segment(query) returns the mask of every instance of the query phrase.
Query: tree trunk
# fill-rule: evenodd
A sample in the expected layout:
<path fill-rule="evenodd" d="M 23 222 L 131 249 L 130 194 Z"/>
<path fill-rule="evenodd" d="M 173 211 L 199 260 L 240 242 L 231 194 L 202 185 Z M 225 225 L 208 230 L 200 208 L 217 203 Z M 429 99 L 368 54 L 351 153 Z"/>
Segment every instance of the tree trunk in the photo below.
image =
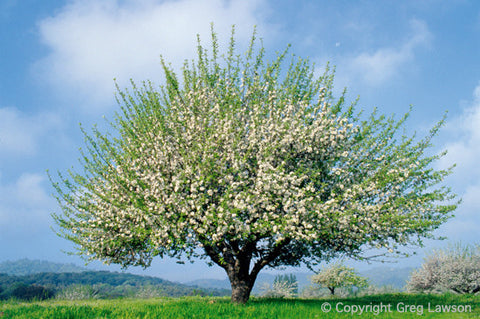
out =
<path fill-rule="evenodd" d="M 246 267 L 237 261 L 236 264 L 229 268 L 227 271 L 228 276 L 230 281 L 232 293 L 231 298 L 231 303 L 241 304 L 245 304 L 249 300 L 250 294 L 257 276 L 253 274 L 249 274 L 248 263 Z"/>
<path fill-rule="evenodd" d="M 235 282 L 231 282 L 232 295 L 231 296 L 231 302 L 237 304 L 245 304 L 249 299 L 251 291 L 253 287 L 253 283 L 252 283 L 245 281 L 233 281 Z"/>
<path fill-rule="evenodd" d="M 331 295 L 334 295 L 335 287 L 328 287 L 328 288 L 330 291 Z"/>
<path fill-rule="evenodd" d="M 244 304 L 248 301 L 257 276 L 261 269 L 268 265 L 272 261 L 279 256 L 283 249 L 292 241 L 288 238 L 278 243 L 267 253 L 263 257 L 256 261 L 252 268 L 250 264 L 252 260 L 252 254 L 257 250 L 255 241 L 246 243 L 240 250 L 237 242 L 230 242 L 229 245 L 211 245 L 207 238 L 203 238 L 202 243 L 206 253 L 214 262 L 226 271 L 231 284 L 232 293 L 231 298 L 231 303 Z M 232 252 L 232 246 L 235 247 Z"/>

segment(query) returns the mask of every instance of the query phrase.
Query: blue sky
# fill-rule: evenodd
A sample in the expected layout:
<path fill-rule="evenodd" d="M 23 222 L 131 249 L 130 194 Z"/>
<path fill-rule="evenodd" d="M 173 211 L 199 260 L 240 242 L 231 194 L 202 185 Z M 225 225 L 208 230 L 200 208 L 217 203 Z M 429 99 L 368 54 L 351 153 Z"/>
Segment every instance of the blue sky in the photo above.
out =
<path fill-rule="evenodd" d="M 79 148 L 84 146 L 78 123 L 90 128 L 95 123 L 103 125 L 102 115 L 111 119 L 118 106 L 114 102 L 114 77 L 123 88 L 130 78 L 140 81 L 148 78 L 161 85 L 160 53 L 177 68 L 185 59 L 193 57 L 197 32 L 207 43 L 210 22 L 214 22 L 221 41 L 226 44 L 232 23 L 237 26 L 237 38 L 241 47 L 247 42 L 255 24 L 268 52 L 283 50 L 289 42 L 293 45 L 291 52 L 314 61 L 320 73 L 328 60 L 336 66 L 336 92 L 347 86 L 350 101 L 360 96 L 359 107 L 368 110 L 376 106 L 381 113 L 402 115 L 413 105 L 413 112 L 408 125 L 409 132 L 423 134 L 448 110 L 447 123 L 434 143 L 436 152 L 448 148 L 449 154 L 436 164 L 441 168 L 457 163 L 456 171 L 446 181 L 463 200 L 454 218 L 440 228 L 436 235 L 448 236 L 448 241 L 436 242 L 428 241 L 417 257 L 401 260 L 397 266 L 419 266 L 426 251 L 460 240 L 466 243 L 475 243 L 480 227 L 480 167 L 477 163 L 480 156 L 480 2 L 473 0 L 350 1 L 196 0 L 161 1 L 153 0 L 43 0 L 1 0 L 0 8 L 0 261 L 23 258 L 82 263 L 78 257 L 68 256 L 61 250 L 71 250 L 71 244 L 53 234 L 51 213 L 58 210 L 46 173 L 46 169 L 63 171 L 78 164 Z M 170 260 L 156 260 L 146 273 L 169 279 L 183 281 L 199 278 L 224 278 L 223 269 L 206 267 L 202 260 L 192 265 L 179 266 Z M 360 268 L 367 268 L 365 264 L 356 264 Z"/>

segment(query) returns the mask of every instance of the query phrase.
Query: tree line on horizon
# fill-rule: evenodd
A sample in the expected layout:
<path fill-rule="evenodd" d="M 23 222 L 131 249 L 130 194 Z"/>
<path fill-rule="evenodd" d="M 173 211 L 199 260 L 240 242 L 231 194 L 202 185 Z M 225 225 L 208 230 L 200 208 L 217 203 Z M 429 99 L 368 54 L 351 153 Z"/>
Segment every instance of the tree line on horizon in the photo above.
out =
<path fill-rule="evenodd" d="M 196 295 L 203 296 L 227 296 L 232 292 L 228 289 L 202 288 L 177 284 L 160 278 L 121 273 L 114 273 L 106 271 L 87 271 L 74 273 L 39 273 L 21 276 L 16 276 L 0 273 L 0 300 L 12 298 L 22 300 L 41 300 L 53 298 L 74 300 L 85 299 L 130 297 L 137 298 L 149 298 L 169 296 L 175 297 Z M 457 243 L 446 248 L 432 252 L 421 267 L 411 273 L 405 288 L 407 292 L 422 293 L 433 293 L 478 294 L 480 290 L 480 245 L 464 245 Z M 310 278 L 315 287 L 311 286 L 299 292 L 297 279 L 294 274 L 276 275 L 272 285 L 265 283 L 260 289 L 264 291 L 258 296 L 273 298 L 313 298 L 326 297 L 325 290 L 331 295 L 346 297 L 397 292 L 392 286 L 376 287 L 364 277 L 358 274 L 355 269 L 344 265 L 340 261 L 324 267 Z"/>
<path fill-rule="evenodd" d="M 0 301 L 12 298 L 23 300 L 37 299 L 41 300 L 56 297 L 64 299 L 84 299 L 99 298 L 106 299 L 124 297 L 146 298 L 151 297 L 160 297 L 164 296 L 175 297 L 196 295 L 205 296 L 225 296 L 231 293 L 229 289 L 202 288 L 175 283 L 160 278 L 121 273 L 114 273 L 106 271 L 87 271 L 72 273 L 39 273 L 21 276 L 16 276 L 0 273 Z"/>

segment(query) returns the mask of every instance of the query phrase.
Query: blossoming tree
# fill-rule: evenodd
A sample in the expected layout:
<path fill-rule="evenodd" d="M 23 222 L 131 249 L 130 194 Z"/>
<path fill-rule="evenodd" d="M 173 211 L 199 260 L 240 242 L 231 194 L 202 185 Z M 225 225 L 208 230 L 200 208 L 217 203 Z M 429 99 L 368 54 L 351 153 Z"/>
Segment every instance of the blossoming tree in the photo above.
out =
<path fill-rule="evenodd" d="M 453 292 L 459 294 L 474 294 L 480 292 L 480 245 L 464 245 L 459 243 L 448 248 L 434 251 L 426 258 L 421 268 L 414 271 L 411 275 L 407 285 L 407 290 L 414 292 Z"/>
<path fill-rule="evenodd" d="M 398 253 L 401 246 L 418 245 L 449 217 L 456 206 L 451 191 L 440 183 L 450 170 L 436 170 L 430 165 L 443 154 L 428 156 L 424 154 L 443 121 L 439 122 L 425 138 L 417 140 L 413 137 L 397 136 L 408 115 L 399 120 L 374 113 L 367 117 L 344 102 L 344 94 L 336 100 L 332 94 L 333 73 L 328 70 L 318 77 L 308 60 L 294 57 L 286 70 L 282 70 L 288 49 L 269 62 L 254 35 L 245 54 L 236 54 L 234 31 L 225 54 L 220 54 L 216 34 L 212 31 L 212 51 L 207 50 L 198 42 L 198 59 L 184 64 L 181 81 L 167 63 L 161 60 L 167 83 L 157 89 L 148 81 L 138 88 L 133 81 L 131 90 L 118 90 L 118 100 L 121 110 L 111 124 L 114 134 L 103 133 L 94 128 L 91 134 L 84 131 L 87 144 L 80 161 L 84 169 L 80 174 L 72 170 L 51 179 L 62 211 L 53 215 L 61 235 L 77 244 L 79 253 L 89 260 L 97 259 L 124 266 L 139 265 L 147 267 L 155 256 L 194 260 L 202 257 L 226 270 L 232 289 L 232 302 L 247 303 L 258 272 L 265 267 L 313 265 L 337 256 L 365 258 L 364 250 L 371 247 L 385 249 L 385 253 Z"/>
<path fill-rule="evenodd" d="M 341 263 L 337 262 L 323 269 L 311 278 L 312 282 L 321 286 L 329 289 L 331 295 L 335 295 L 335 289 L 343 287 L 355 286 L 356 288 L 360 288 L 367 287 L 368 283 L 367 279 L 357 274 L 354 268 L 346 266 Z"/>

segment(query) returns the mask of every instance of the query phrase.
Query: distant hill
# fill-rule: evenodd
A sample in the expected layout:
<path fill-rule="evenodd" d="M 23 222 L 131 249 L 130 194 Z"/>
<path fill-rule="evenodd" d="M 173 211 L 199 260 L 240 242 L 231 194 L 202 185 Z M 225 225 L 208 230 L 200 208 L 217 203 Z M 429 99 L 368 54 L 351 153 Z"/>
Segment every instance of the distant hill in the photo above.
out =
<path fill-rule="evenodd" d="M 61 263 L 56 263 L 47 261 L 39 260 L 21 259 L 14 261 L 6 261 L 0 263 L 0 273 L 17 276 L 30 275 L 30 274 L 51 272 L 52 273 L 62 273 L 69 272 L 73 273 L 87 271 L 87 268 L 81 267 L 71 263 L 67 264 Z"/>
<path fill-rule="evenodd" d="M 187 282 L 185 284 L 190 286 L 194 286 L 208 288 L 226 289 L 230 289 L 230 283 L 228 279 L 222 279 L 224 280 L 218 279 L 197 279 L 199 280 L 195 280 Z"/>
<path fill-rule="evenodd" d="M 386 286 L 391 286 L 395 288 L 400 290 L 404 288 L 409 277 L 411 272 L 416 268 L 410 267 L 397 268 L 393 267 L 376 267 L 371 269 L 358 272 L 363 276 L 367 277 L 371 283 L 379 287 Z"/>
<path fill-rule="evenodd" d="M 229 280 L 227 279 L 222 280 L 214 279 L 201 279 L 188 282 L 185 284 L 189 285 L 207 288 L 227 289 L 231 289 Z M 271 284 L 273 283 L 276 276 L 275 274 L 267 273 L 260 273 L 258 276 L 252 291 L 253 294 L 260 294 L 262 286 L 266 283 Z M 297 277 L 298 285 L 300 290 L 310 285 L 310 277 L 312 274 L 297 272 L 299 273 L 292 273 Z"/>
<path fill-rule="evenodd" d="M 149 289 L 153 289 L 163 296 L 169 296 L 174 297 L 190 295 L 206 295 L 223 296 L 232 294 L 230 289 L 224 289 L 212 287 L 202 287 L 195 285 L 188 285 L 173 282 L 156 277 L 137 275 L 126 273 L 103 271 L 91 271 L 86 268 L 80 267 L 73 264 L 63 264 L 36 260 L 22 259 L 15 261 L 9 261 L 0 263 L 0 299 L 8 299 L 8 297 L 16 287 L 23 285 L 32 287 L 37 286 L 47 287 L 53 291 L 57 292 L 69 286 L 83 286 L 100 287 L 102 297 L 109 298 L 127 296 L 137 293 L 145 288 Z"/>
<path fill-rule="evenodd" d="M 0 286 L 9 286 L 13 284 L 38 285 L 48 287 L 62 288 L 74 285 L 86 285 L 90 286 L 101 285 L 106 285 L 112 287 L 128 286 L 133 287 L 139 287 L 154 286 L 161 289 L 167 296 L 181 296 L 194 294 L 199 287 L 185 285 L 168 281 L 157 277 L 143 276 L 126 273 L 111 272 L 105 271 L 84 271 L 86 272 L 68 273 L 39 273 L 21 276 L 15 276 L 0 274 Z M 210 295 L 226 295 L 231 294 L 229 290 L 202 288 L 204 293 Z"/>
<path fill-rule="evenodd" d="M 156 277 L 143 276 L 130 274 L 104 271 L 92 271 L 74 264 L 65 264 L 36 260 L 22 259 L 15 261 L 8 261 L 0 263 L 0 288 L 7 286 L 16 282 L 21 282 L 28 285 L 36 285 L 62 287 L 75 284 L 88 285 L 109 285 L 113 287 L 128 286 L 153 286 L 160 287 L 168 296 L 178 296 L 191 294 L 197 289 L 203 290 L 205 294 L 222 295 L 230 295 L 230 284 L 228 280 L 208 279 L 195 280 L 182 284 L 172 282 Z M 376 267 L 358 272 L 363 276 L 368 278 L 371 283 L 379 287 L 390 286 L 400 290 L 405 286 L 406 282 L 414 268 L 410 267 L 399 268 L 389 267 Z M 272 284 L 276 275 L 268 272 L 259 274 L 252 292 L 256 294 L 262 293 L 260 288 L 266 283 Z M 300 291 L 311 285 L 310 278 L 313 273 L 293 273 L 297 278 Z"/>
<path fill-rule="evenodd" d="M 99 297 L 104 298 L 131 297 L 145 289 L 156 292 L 156 296 L 163 296 L 176 297 L 192 295 L 228 296 L 232 292 L 227 289 L 203 288 L 171 282 L 160 278 L 123 273 L 103 271 L 85 271 L 87 272 L 67 273 L 39 273 L 21 276 L 6 275 L 0 273 L 0 299 L 8 299 L 16 287 L 22 286 L 29 287 L 45 287 L 49 289 L 53 292 L 57 292 L 72 286 L 88 286 L 100 291 Z"/>

